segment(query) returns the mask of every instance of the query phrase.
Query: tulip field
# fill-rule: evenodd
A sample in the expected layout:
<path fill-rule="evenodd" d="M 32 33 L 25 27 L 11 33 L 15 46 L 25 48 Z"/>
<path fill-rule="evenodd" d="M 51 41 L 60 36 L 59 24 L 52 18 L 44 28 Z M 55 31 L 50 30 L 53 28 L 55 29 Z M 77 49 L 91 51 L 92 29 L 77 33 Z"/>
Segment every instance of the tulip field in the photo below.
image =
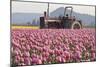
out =
<path fill-rule="evenodd" d="M 96 59 L 96 44 L 95 40 L 96 42 L 95 36 L 96 38 L 95 32 L 96 34 L 95 29 L 91 28 L 87 28 L 83 29 L 74 29 L 76 30 L 72 29 L 12 29 L 11 36 L 11 42 L 12 46 L 11 47 L 11 62 L 14 64 L 18 66 L 23 65 L 33 65 L 50 64 L 67 63 L 69 63 L 84 62 L 91 61 L 95 61 Z"/>

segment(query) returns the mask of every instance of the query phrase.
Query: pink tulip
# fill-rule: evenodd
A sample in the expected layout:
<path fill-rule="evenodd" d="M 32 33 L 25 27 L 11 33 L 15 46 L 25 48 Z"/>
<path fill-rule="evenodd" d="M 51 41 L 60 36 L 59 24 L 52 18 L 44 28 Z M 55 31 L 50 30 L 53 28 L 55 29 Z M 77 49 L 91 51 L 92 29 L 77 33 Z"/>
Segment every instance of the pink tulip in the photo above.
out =
<path fill-rule="evenodd" d="M 62 58 L 59 56 L 57 57 L 56 58 L 57 62 L 62 62 Z"/>
<path fill-rule="evenodd" d="M 39 58 L 37 64 L 42 64 L 42 62 Z"/>
<path fill-rule="evenodd" d="M 14 62 L 19 65 L 29 65 L 44 64 L 53 63 L 51 62 L 55 63 L 70 62 L 76 61 L 77 62 L 81 62 L 82 60 L 87 61 L 85 60 L 90 59 L 92 61 L 96 60 L 96 46 L 95 41 L 96 43 L 95 36 L 95 30 L 93 29 L 76 29 L 78 30 L 70 29 L 40 29 L 42 30 L 38 29 L 35 30 L 31 29 L 13 29 L 12 31 L 12 35 L 11 42 L 12 40 L 11 52 L 14 57 L 11 58 L 14 59 Z"/>

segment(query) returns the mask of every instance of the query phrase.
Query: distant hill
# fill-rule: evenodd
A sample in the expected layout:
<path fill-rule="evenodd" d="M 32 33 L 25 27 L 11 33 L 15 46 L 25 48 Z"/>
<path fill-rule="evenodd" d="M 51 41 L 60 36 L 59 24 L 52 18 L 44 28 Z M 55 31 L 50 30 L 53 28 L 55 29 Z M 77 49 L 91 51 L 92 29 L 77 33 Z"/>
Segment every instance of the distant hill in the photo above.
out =
<path fill-rule="evenodd" d="M 39 25 L 40 24 L 39 17 L 42 16 L 43 16 L 43 14 L 35 13 L 13 13 L 12 16 L 12 24 L 21 24 L 19 25 L 23 24 L 21 25 L 27 25 L 29 23 L 33 25 Z M 91 15 L 78 13 L 73 11 L 72 15 L 76 17 L 77 19 L 82 20 L 83 25 L 88 26 L 94 26 L 96 22 L 95 21 L 95 16 L 93 16 Z M 55 10 L 50 13 L 50 16 L 53 17 L 63 16 L 64 14 L 64 7 L 61 7 Z M 66 11 L 69 12 L 69 10 Z"/>
<path fill-rule="evenodd" d="M 13 13 L 12 16 L 12 24 L 22 25 L 26 25 L 30 23 L 31 24 L 35 25 L 39 25 L 39 22 L 35 22 L 39 20 L 38 19 L 41 15 L 42 17 L 42 14 L 36 13 Z M 34 22 L 34 23 L 33 24 L 33 22 Z"/>

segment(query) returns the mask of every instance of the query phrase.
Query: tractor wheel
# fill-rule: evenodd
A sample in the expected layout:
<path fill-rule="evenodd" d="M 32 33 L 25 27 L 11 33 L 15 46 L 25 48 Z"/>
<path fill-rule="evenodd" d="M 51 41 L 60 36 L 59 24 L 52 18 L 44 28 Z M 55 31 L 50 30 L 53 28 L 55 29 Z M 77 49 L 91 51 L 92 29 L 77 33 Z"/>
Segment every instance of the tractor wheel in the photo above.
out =
<path fill-rule="evenodd" d="M 81 29 L 82 27 L 83 26 L 79 23 L 81 22 L 75 21 L 71 24 L 71 29 Z"/>

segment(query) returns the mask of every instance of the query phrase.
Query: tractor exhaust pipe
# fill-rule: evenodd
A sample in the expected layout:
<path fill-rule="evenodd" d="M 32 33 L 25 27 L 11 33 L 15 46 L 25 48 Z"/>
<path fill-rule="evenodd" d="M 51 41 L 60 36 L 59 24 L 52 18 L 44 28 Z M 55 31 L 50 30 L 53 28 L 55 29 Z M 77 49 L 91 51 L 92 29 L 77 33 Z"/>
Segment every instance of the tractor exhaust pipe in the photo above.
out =
<path fill-rule="evenodd" d="M 47 17 L 49 17 L 49 2 L 48 4 L 47 13 Z"/>

